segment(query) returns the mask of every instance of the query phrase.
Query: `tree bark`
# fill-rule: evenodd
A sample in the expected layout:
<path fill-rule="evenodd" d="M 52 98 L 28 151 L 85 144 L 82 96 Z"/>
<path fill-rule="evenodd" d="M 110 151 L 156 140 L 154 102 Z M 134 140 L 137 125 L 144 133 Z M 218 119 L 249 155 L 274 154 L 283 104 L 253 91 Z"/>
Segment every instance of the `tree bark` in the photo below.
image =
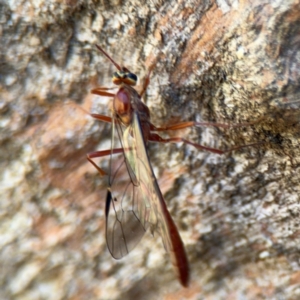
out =
<path fill-rule="evenodd" d="M 3 299 L 179 299 L 232 299 L 298 299 L 300 291 L 299 166 L 300 99 L 299 95 L 300 45 L 300 1 L 233 1 L 229 0 L 207 1 L 66 1 L 53 2 L 1 2 L 0 9 L 1 54 L 0 63 L 1 118 L 0 185 L 0 288 Z M 100 149 L 110 149 L 111 125 L 95 121 L 84 111 L 110 115 L 109 98 L 92 96 L 90 90 L 98 86 L 112 86 L 111 77 L 116 68 L 96 49 L 95 44 L 101 45 L 119 64 L 127 67 L 142 79 L 153 65 L 151 81 L 144 98 L 151 111 L 152 122 L 158 126 L 192 120 L 244 125 L 228 128 L 206 126 L 178 132 L 175 136 L 180 136 L 209 147 L 225 150 L 249 144 L 256 144 L 221 155 L 198 150 L 188 145 L 149 144 L 149 155 L 167 205 L 185 244 L 191 268 L 191 283 L 188 289 L 181 288 L 159 237 L 147 234 L 136 248 L 122 260 L 116 262 L 110 255 L 105 244 L 105 218 L 104 213 L 107 178 L 102 178 L 86 160 L 86 153 Z M 101 160 L 101 166 L 108 167 L 108 157 Z"/>

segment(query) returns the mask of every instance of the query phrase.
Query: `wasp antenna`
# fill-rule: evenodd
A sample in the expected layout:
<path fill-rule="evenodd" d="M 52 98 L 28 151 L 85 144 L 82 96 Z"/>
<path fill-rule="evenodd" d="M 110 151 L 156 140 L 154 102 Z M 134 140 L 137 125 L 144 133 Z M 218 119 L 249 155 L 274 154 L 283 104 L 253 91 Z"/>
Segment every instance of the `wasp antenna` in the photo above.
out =
<path fill-rule="evenodd" d="M 120 72 L 122 69 L 119 64 L 118 64 L 104 51 L 100 46 L 96 44 L 97 49 L 105 55 L 115 66 Z"/>

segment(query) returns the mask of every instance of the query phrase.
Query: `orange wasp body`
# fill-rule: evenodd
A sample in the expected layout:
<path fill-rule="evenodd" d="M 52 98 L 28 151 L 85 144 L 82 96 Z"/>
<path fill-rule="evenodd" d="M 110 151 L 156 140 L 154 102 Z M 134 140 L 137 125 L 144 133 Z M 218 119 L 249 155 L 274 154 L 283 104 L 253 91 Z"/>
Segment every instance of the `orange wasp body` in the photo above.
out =
<path fill-rule="evenodd" d="M 121 161 L 117 160 L 114 165 L 110 160 L 109 183 L 107 194 L 105 211 L 106 219 L 106 239 L 108 248 L 112 256 L 116 259 L 120 259 L 129 253 L 139 242 L 148 228 L 153 232 L 158 232 L 162 238 L 166 250 L 171 254 L 172 262 L 178 274 L 179 280 L 184 287 L 188 286 L 189 280 L 189 265 L 184 246 L 176 226 L 167 208 L 151 166 L 146 148 L 148 142 L 184 142 L 197 148 L 220 154 L 241 148 L 237 147 L 224 151 L 199 145 L 180 137 L 176 137 L 165 139 L 159 136 L 155 131 L 176 130 L 188 127 L 205 125 L 228 128 L 232 126 L 216 123 L 184 122 L 160 128 L 154 126 L 150 121 L 150 113 L 148 107 L 142 102 L 141 98 L 149 84 L 150 71 L 147 76 L 140 94 L 133 88 L 137 81 L 137 76 L 124 67 L 120 67 L 100 46 L 96 47 L 114 64 L 118 71 L 113 74 L 112 82 L 120 87 L 116 94 L 110 93 L 110 88 L 102 87 L 93 89 L 91 93 L 103 96 L 113 97 L 112 117 L 96 114 L 91 114 L 92 117 L 101 121 L 112 123 L 112 146 L 110 150 L 98 151 L 88 154 L 87 158 L 102 175 L 106 174 L 92 159 L 118 153 L 123 155 Z M 115 140 L 120 143 L 120 147 L 115 148 Z"/>
<path fill-rule="evenodd" d="M 113 170 L 111 165 L 105 211 L 106 217 L 106 237 L 108 249 L 114 258 L 119 259 L 128 254 L 142 238 L 146 230 L 150 227 L 151 232 L 157 231 L 161 235 L 166 250 L 170 252 L 172 260 L 182 285 L 187 286 L 189 282 L 189 266 L 184 246 L 174 222 L 167 208 L 153 172 L 147 153 L 146 146 L 148 141 L 164 141 L 161 137 L 151 131 L 157 129 L 150 121 L 150 113 L 148 107 L 140 100 L 149 83 L 149 74 L 145 81 L 143 91 L 139 94 L 132 86 L 136 84 L 137 76 L 127 69 L 116 64 L 103 49 L 98 46 L 96 47 L 115 65 L 118 70 L 113 77 L 113 83 L 121 86 L 115 95 L 108 92 L 109 88 L 96 88 L 91 92 L 98 95 L 113 97 L 113 113 L 112 118 L 102 115 L 92 114 L 93 117 L 99 120 L 112 123 L 113 129 L 116 128 L 122 147 L 109 150 L 99 151 L 88 154 L 87 158 L 97 169 L 102 176 L 106 173 L 98 167 L 92 159 L 110 154 L 123 153 L 124 158 L 118 167 Z M 128 179 L 126 183 L 118 187 L 118 177 L 128 172 Z"/>

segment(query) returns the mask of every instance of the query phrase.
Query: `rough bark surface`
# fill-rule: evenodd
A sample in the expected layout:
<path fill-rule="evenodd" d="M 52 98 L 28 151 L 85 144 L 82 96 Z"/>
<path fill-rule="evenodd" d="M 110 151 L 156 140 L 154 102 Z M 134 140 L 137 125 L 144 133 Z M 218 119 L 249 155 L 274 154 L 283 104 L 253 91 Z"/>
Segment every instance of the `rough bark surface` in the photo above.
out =
<path fill-rule="evenodd" d="M 300 117 L 300 5 L 299 1 L 226 0 L 144 1 L 18 1 L 0 1 L 0 169 L 0 281 L 1 299 L 252 299 L 300 299 L 300 231 L 299 227 L 300 157 L 299 149 Z M 222 155 L 199 151 L 187 145 L 151 145 L 148 151 L 168 207 L 185 243 L 191 267 L 191 283 L 188 289 L 181 288 L 159 238 L 147 234 L 133 252 L 120 261 L 113 260 L 106 247 L 104 214 L 106 179 L 101 178 L 84 157 L 90 151 L 110 148 L 110 125 L 93 121 L 79 106 L 88 111 L 109 115 L 109 99 L 92 96 L 89 89 L 99 86 L 111 86 L 111 76 L 115 69 L 94 47 L 97 42 L 120 64 L 124 64 L 143 79 L 150 66 L 155 65 L 145 99 L 151 111 L 153 124 L 162 125 L 189 120 L 229 123 L 256 122 L 252 125 L 228 129 L 206 127 L 183 131 L 178 134 L 207 146 L 224 149 L 257 142 L 261 144 Z M 101 162 L 104 166 L 109 157 Z"/>

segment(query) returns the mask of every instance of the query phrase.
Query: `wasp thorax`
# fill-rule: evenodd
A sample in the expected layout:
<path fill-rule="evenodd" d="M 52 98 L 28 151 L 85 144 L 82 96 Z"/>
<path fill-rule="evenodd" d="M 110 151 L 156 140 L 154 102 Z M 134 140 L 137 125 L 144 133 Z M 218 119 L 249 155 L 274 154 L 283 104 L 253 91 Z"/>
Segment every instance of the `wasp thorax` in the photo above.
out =
<path fill-rule="evenodd" d="M 137 76 L 133 73 L 130 72 L 126 69 L 114 73 L 113 76 L 112 80 L 114 84 L 119 85 L 123 83 L 124 84 L 130 85 L 132 86 L 136 85 L 137 81 Z"/>
<path fill-rule="evenodd" d="M 118 116 L 121 120 L 123 124 L 129 124 L 131 120 L 132 110 L 132 108 L 130 100 L 130 94 L 126 89 L 122 88 L 121 87 L 115 96 L 113 104 L 114 108 L 114 110 Z"/>

